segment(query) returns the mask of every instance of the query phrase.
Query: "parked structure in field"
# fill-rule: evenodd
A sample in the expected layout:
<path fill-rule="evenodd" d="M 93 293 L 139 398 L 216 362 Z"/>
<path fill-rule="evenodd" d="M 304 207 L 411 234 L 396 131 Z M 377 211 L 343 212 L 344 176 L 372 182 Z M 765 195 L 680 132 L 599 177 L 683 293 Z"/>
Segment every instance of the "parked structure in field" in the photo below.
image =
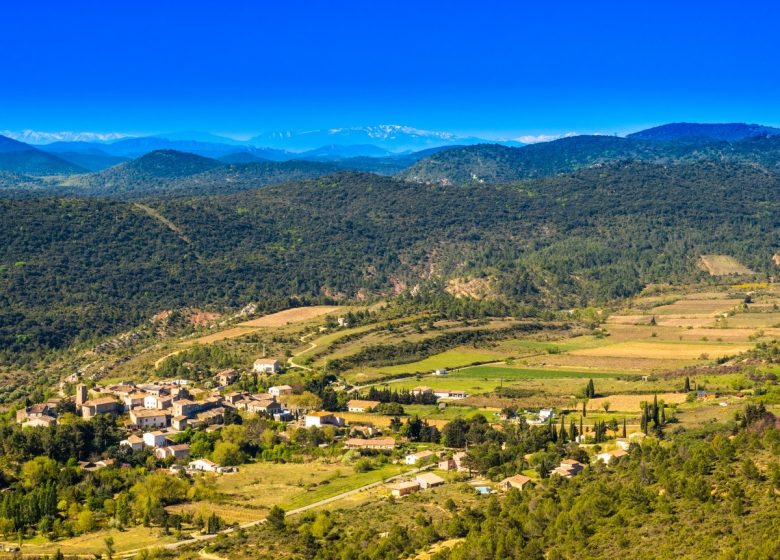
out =
<path fill-rule="evenodd" d="M 622 449 L 617 449 L 613 450 L 600 453 L 595 456 L 595 460 L 608 464 L 613 458 L 618 459 L 627 455 L 628 455 L 628 452 Z"/>
<path fill-rule="evenodd" d="M 385 438 L 374 438 L 368 439 L 352 438 L 345 440 L 345 447 L 349 449 L 374 450 L 394 450 L 396 442 L 392 437 L 387 437 Z"/>
<path fill-rule="evenodd" d="M 314 412 L 305 415 L 304 421 L 304 425 L 306 428 L 313 427 L 321 427 L 327 425 L 338 427 L 341 427 L 345 425 L 345 419 L 328 412 L 322 411 L 320 412 Z"/>
<path fill-rule="evenodd" d="M 507 491 L 513 488 L 515 489 L 522 490 L 531 482 L 531 478 L 521 474 L 506 478 L 499 483 L 500 490 Z"/>
<path fill-rule="evenodd" d="M 347 402 L 347 408 L 349 412 L 360 413 L 370 412 L 382 403 L 380 401 L 368 400 L 364 400 L 354 399 Z"/>
<path fill-rule="evenodd" d="M 400 497 L 408 495 L 418 491 L 420 488 L 420 484 L 416 481 L 406 481 L 388 485 L 388 487 L 391 491 L 391 494 L 395 497 Z"/>
<path fill-rule="evenodd" d="M 550 474 L 564 477 L 565 478 L 571 478 L 584 470 L 585 465 L 573 459 L 566 459 L 561 461 L 560 465 L 553 470 Z"/>
<path fill-rule="evenodd" d="M 433 473 L 421 473 L 416 476 L 416 482 L 419 482 L 420 488 L 424 489 L 431 488 L 445 484 L 445 480 L 441 477 Z"/>
<path fill-rule="evenodd" d="M 261 358 L 256 360 L 253 365 L 253 371 L 257 373 L 271 373 L 269 374 L 278 373 L 281 369 L 281 365 L 279 361 L 280 360 L 272 359 Z"/>
<path fill-rule="evenodd" d="M 426 450 L 407 455 L 406 454 L 405 460 L 405 464 L 410 465 L 416 465 L 420 463 L 435 457 L 436 455 L 435 453 Z"/>

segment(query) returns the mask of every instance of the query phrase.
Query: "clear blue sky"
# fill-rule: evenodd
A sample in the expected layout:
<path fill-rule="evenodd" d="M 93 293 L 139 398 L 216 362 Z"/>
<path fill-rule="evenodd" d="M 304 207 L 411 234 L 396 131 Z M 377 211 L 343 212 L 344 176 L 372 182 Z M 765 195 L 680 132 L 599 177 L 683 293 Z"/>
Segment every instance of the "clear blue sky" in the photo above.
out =
<path fill-rule="evenodd" d="M 0 129 L 71 130 L 145 132 L 188 130 L 251 134 L 262 131 L 387 123 L 504 137 L 562 132 L 622 132 L 669 121 L 745 121 L 780 125 L 780 10 L 772 0 L 731 2 L 711 1 L 597 1 L 547 2 L 439 1 L 385 2 L 380 0 L 303 2 L 297 1 L 72 1 L 5 2 L 0 37 Z"/>

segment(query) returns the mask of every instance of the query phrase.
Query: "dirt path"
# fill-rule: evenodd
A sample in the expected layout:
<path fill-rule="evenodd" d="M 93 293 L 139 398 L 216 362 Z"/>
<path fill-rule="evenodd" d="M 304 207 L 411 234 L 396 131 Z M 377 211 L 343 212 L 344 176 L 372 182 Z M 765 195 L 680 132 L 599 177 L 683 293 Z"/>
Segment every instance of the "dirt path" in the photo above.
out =
<path fill-rule="evenodd" d="M 165 226 L 176 234 L 181 239 L 188 244 L 191 244 L 191 239 L 184 234 L 177 225 L 170 221 L 156 210 L 146 205 L 139 203 L 134 203 L 133 206 L 138 209 L 144 212 Z"/>
<path fill-rule="evenodd" d="M 302 369 L 310 372 L 312 368 L 295 363 L 294 358 L 298 357 L 313 350 L 319 346 L 316 342 L 309 342 L 310 346 L 307 348 L 297 352 L 292 356 L 288 358 L 287 363 L 289 368 L 293 368 Z M 307 338 L 309 338 L 318 333 L 312 333 L 300 337 L 300 342 L 305 342 Z"/>
<path fill-rule="evenodd" d="M 431 469 L 435 465 L 428 465 L 416 468 L 382 480 L 353 489 L 320 501 L 287 511 L 285 516 L 292 516 L 332 503 L 393 481 Z M 167 544 L 161 547 L 170 550 L 174 550 L 186 546 L 215 539 L 220 534 L 230 534 L 234 532 L 235 528 L 229 528 L 215 534 L 197 535 L 187 539 Z M 153 547 L 145 547 L 116 554 L 116 558 L 132 558 L 141 551 Z M 265 523 L 267 519 L 263 518 L 238 525 L 242 529 L 250 528 Z M 212 560 L 224 560 L 218 556 L 201 551 L 200 556 Z"/>

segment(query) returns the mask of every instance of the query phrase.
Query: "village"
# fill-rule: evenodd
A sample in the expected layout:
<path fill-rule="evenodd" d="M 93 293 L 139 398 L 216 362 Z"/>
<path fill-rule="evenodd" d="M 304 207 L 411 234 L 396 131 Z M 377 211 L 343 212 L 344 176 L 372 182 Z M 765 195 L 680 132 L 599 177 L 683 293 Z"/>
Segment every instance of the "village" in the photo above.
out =
<path fill-rule="evenodd" d="M 53 397 L 44 402 L 25 407 L 16 412 L 16 422 L 23 427 L 51 427 L 58 422 L 59 411 L 72 409 L 86 421 L 104 415 L 114 419 L 126 434 L 119 444 L 130 452 L 149 451 L 164 469 L 174 475 L 211 473 L 219 475 L 237 473 L 241 467 L 234 465 L 221 465 L 205 456 L 192 457 L 190 443 L 177 443 L 178 436 L 187 430 L 214 433 L 241 417 L 262 416 L 283 426 L 278 435 L 281 440 L 289 439 L 290 429 L 329 429 L 333 432 L 332 444 L 340 444 L 344 451 L 352 451 L 371 456 L 379 454 L 392 455 L 395 462 L 408 467 L 407 476 L 395 477 L 385 485 L 391 496 L 399 498 L 455 480 L 468 481 L 476 493 L 483 495 L 513 489 L 521 490 L 538 479 L 535 473 L 511 475 L 495 484 L 479 475 L 470 465 L 466 449 L 448 448 L 435 441 L 417 443 L 366 420 L 350 423 L 337 411 L 315 410 L 291 404 L 293 388 L 287 384 L 269 385 L 274 376 L 284 370 L 279 359 L 259 358 L 245 375 L 261 375 L 270 382 L 265 392 L 255 394 L 233 389 L 242 374 L 234 368 L 215 373 L 211 388 L 201 387 L 187 379 L 164 379 L 141 383 L 129 380 L 107 385 L 76 383 L 74 395 Z M 628 454 L 629 446 L 646 435 L 637 430 L 626 437 L 617 437 L 608 445 L 593 445 L 592 436 L 578 435 L 573 440 L 592 453 L 591 461 L 605 464 Z M 440 408 L 468 396 L 465 391 L 436 388 L 420 385 L 409 390 L 410 395 L 437 403 Z M 521 421 L 529 426 L 551 426 L 557 415 L 552 408 L 544 408 L 511 418 L 496 412 L 491 421 Z M 548 475 L 570 478 L 582 472 L 589 463 L 564 458 Z M 346 403 L 344 412 L 364 415 L 376 411 L 383 403 L 377 400 L 351 398 Z M 78 464 L 85 470 L 95 470 L 116 465 L 113 458 L 97 457 Z M 432 376 L 447 376 L 449 371 L 443 368 L 433 371 Z M 448 473 L 455 474 L 458 478 L 444 478 Z M 77 377 L 71 376 L 70 381 L 78 381 Z"/>

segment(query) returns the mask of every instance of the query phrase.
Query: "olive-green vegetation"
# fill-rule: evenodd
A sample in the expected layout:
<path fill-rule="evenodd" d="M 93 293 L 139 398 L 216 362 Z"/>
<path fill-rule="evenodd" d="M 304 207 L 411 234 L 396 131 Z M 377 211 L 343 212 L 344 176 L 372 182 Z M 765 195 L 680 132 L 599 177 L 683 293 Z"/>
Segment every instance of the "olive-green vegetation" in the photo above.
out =
<path fill-rule="evenodd" d="M 707 161 L 749 162 L 776 169 L 780 158 L 780 137 L 746 138 L 729 142 L 690 138 L 684 141 L 668 141 L 646 140 L 640 137 L 624 138 L 609 136 L 577 136 L 518 148 L 490 144 L 463 147 L 439 152 L 399 172 L 398 177 L 415 182 L 465 185 L 479 183 L 503 183 L 531 178 L 536 178 L 574 171 L 585 167 L 615 162 L 640 161 L 668 164 Z"/>
<path fill-rule="evenodd" d="M 264 309 L 287 307 L 301 301 L 323 302 L 365 294 L 388 294 L 399 286 L 426 285 L 416 298 L 422 307 L 498 315 L 600 302 L 637 293 L 645 283 L 696 278 L 704 274 L 695 266 L 699 254 L 730 254 L 760 274 L 773 270 L 771 240 L 775 235 L 777 176 L 755 167 L 713 163 L 667 166 L 638 163 L 619 163 L 511 186 L 481 185 L 467 188 L 412 184 L 365 174 L 349 173 L 229 195 L 148 200 L 144 203 L 166 219 L 167 223 L 132 204 L 106 200 L 43 198 L 0 201 L 0 220 L 9 226 L 0 231 L 0 349 L 4 361 L 25 359 L 26 353 L 65 346 L 75 341 L 135 326 L 159 310 L 193 304 L 236 309 L 251 301 L 261 301 Z M 477 301 L 446 297 L 438 278 L 483 273 L 495 278 L 496 296 Z"/>
<path fill-rule="evenodd" d="M 412 557 L 442 542 L 432 557 L 438 560 L 527 558 L 534 559 L 637 557 L 697 559 L 707 557 L 772 559 L 780 554 L 776 533 L 780 521 L 777 494 L 780 489 L 780 422 L 760 406 L 750 406 L 731 423 L 652 439 L 631 447 L 629 455 L 607 465 L 595 463 L 571 480 L 555 476 L 546 479 L 550 464 L 565 456 L 587 461 L 581 451 L 549 435 L 556 431 L 543 428 L 496 434 L 482 420 L 452 422 L 443 433 L 457 445 L 480 440 L 488 452 L 472 459 L 473 466 L 482 471 L 481 460 L 501 466 L 504 475 L 523 457 L 503 451 L 497 443 L 505 439 L 515 452 L 530 451 L 540 475 L 530 489 L 512 490 L 502 497 L 485 497 L 475 505 L 473 491 L 449 492 L 446 503 L 437 504 L 437 491 L 429 491 L 383 506 L 376 503 L 341 512 L 312 514 L 217 541 L 211 549 L 229 557 L 339 559 L 374 560 Z M 404 504 L 414 507 L 417 515 L 409 515 Z"/>

